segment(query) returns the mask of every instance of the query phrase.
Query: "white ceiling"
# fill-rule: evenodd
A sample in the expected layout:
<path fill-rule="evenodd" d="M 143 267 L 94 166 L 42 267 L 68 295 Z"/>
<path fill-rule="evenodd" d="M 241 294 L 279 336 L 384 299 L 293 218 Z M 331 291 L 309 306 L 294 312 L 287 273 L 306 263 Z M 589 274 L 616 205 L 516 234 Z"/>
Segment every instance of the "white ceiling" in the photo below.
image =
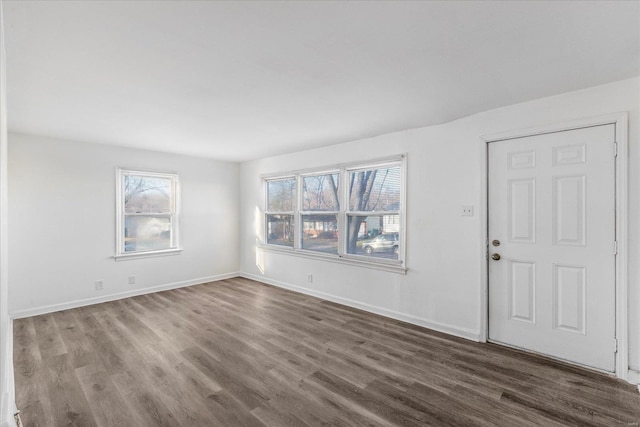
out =
<path fill-rule="evenodd" d="M 10 131 L 240 161 L 347 141 L 406 129 L 441 123 L 481 111 L 640 75 L 640 2 L 626 2 L 337 2 L 73 1 L 4 1 Z"/>

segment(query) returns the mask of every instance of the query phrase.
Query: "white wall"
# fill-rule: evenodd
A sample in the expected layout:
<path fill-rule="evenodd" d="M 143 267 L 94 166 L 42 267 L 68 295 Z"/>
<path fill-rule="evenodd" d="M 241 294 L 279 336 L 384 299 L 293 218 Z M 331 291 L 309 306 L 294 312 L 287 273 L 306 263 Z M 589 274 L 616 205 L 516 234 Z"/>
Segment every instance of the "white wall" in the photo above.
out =
<path fill-rule="evenodd" d="M 13 376 L 13 337 L 12 324 L 8 310 L 8 207 L 7 150 L 8 144 L 7 140 L 6 83 L 6 60 L 4 36 L 3 6 L 0 1 L 0 426 L 16 425 L 13 418 L 15 411 L 15 392 Z"/>
<path fill-rule="evenodd" d="M 640 145 L 638 137 L 640 80 L 636 78 L 485 112 L 441 125 L 405 131 L 323 148 L 244 163 L 241 167 L 241 269 L 245 275 L 427 326 L 475 339 L 480 339 L 483 306 L 481 302 L 483 253 L 482 228 L 479 216 L 461 217 L 461 205 L 474 205 L 477 210 L 482 199 L 480 136 L 626 111 L 630 113 L 629 161 L 630 179 L 629 291 L 630 365 L 636 370 L 640 368 L 640 262 L 640 242 L 637 237 L 640 229 Z M 259 250 L 255 243 L 262 237 L 258 229 L 264 204 L 260 175 L 362 160 L 401 153 L 408 153 L 407 216 L 407 274 L 403 275 Z M 307 282 L 307 273 L 314 274 L 313 284 Z M 264 273 L 256 266 L 258 258 Z"/>
<path fill-rule="evenodd" d="M 10 276 L 10 312 L 15 317 L 24 316 L 172 286 L 202 282 L 235 275 L 238 270 L 238 209 L 239 203 L 238 164 L 156 152 L 14 134 L 9 134 L 9 199 L 11 206 L 9 214 Z M 182 221 L 181 236 L 184 250 L 181 254 L 161 257 L 115 261 L 115 170 L 117 166 L 146 170 L 173 171 L 179 173 L 182 194 Z M 95 280 L 104 280 L 104 291 L 95 291 Z M 128 285 L 128 276 L 136 276 L 136 285 Z"/>
<path fill-rule="evenodd" d="M 308 151 L 237 164 L 153 152 L 14 134 L 9 134 L 9 246 L 9 300 L 12 315 L 21 316 L 172 286 L 220 278 L 242 271 L 245 275 L 477 340 L 481 329 L 483 247 L 480 216 L 460 217 L 461 204 L 479 206 L 482 195 L 479 136 L 625 111 L 630 112 L 629 163 L 629 365 L 640 371 L 640 263 L 634 261 L 640 257 L 640 198 L 639 109 L 640 79 L 636 78 L 478 114 L 446 124 L 411 130 Z M 260 175 L 388 156 L 401 153 L 408 153 L 407 218 L 407 275 L 256 250 L 264 200 Z M 175 256 L 114 262 L 113 258 L 115 242 L 115 166 L 180 172 L 183 195 L 183 254 Z M 105 290 L 94 291 L 94 280 L 104 280 Z M 129 275 L 137 276 L 138 285 L 127 285 Z M 307 282 L 307 273 L 315 275 L 312 285 Z M 257 257 L 264 273 L 257 267 Z"/>

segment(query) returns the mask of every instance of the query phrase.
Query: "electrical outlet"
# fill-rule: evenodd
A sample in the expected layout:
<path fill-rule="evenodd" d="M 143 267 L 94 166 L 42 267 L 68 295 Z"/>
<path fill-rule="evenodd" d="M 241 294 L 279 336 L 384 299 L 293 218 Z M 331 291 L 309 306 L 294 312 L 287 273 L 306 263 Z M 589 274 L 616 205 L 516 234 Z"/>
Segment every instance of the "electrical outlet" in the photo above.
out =
<path fill-rule="evenodd" d="M 95 290 L 103 290 L 104 288 L 104 284 L 102 280 L 96 280 L 95 283 Z"/>
<path fill-rule="evenodd" d="M 136 284 L 136 276 L 129 276 L 128 279 L 128 283 L 131 285 Z"/>
<path fill-rule="evenodd" d="M 461 209 L 461 215 L 464 216 L 473 216 L 474 214 L 474 207 L 471 205 L 463 205 Z"/>
<path fill-rule="evenodd" d="M 313 283 L 313 276 L 312 274 L 308 274 L 308 281 L 309 283 Z"/>

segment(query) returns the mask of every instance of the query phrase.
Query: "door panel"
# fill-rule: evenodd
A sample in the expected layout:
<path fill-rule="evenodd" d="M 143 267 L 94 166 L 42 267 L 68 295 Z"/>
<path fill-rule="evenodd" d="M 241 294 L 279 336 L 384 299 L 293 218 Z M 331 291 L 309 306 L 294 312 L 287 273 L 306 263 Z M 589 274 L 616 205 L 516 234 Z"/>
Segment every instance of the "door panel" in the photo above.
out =
<path fill-rule="evenodd" d="M 527 262 L 509 260 L 511 276 L 509 282 L 509 291 L 510 295 L 509 300 L 511 303 L 509 319 L 523 321 L 529 323 L 535 324 L 535 263 Z"/>
<path fill-rule="evenodd" d="M 489 241 L 498 240 L 499 246 L 490 245 L 490 253 L 500 254 L 499 260 L 489 259 L 489 340 L 533 351 L 607 371 L 615 371 L 614 339 L 615 335 L 615 160 L 613 146 L 615 135 L 614 125 L 604 125 L 489 143 Z"/>
<path fill-rule="evenodd" d="M 586 282 L 585 267 L 574 267 L 570 266 L 554 265 L 553 286 L 553 328 L 584 335 L 585 333 L 585 326 L 586 308 L 585 304 Z"/>
<path fill-rule="evenodd" d="M 577 176 L 554 176 L 553 179 L 553 240 L 555 245 L 568 245 L 585 246 L 585 222 L 586 210 L 585 200 L 586 196 L 585 191 L 585 175 Z"/>
<path fill-rule="evenodd" d="M 509 238 L 513 242 L 535 243 L 535 179 L 518 179 L 509 181 L 508 205 L 509 225 L 510 233 Z"/>

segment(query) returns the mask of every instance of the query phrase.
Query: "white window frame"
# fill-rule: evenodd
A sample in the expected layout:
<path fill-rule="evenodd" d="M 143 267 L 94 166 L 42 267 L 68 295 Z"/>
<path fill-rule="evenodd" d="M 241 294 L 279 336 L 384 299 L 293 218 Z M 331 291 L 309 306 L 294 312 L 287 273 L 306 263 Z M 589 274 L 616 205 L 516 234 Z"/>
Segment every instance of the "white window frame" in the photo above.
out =
<path fill-rule="evenodd" d="M 114 258 L 118 260 L 151 257 L 178 254 L 183 250 L 181 245 L 180 232 L 181 225 L 180 216 L 180 208 L 181 204 L 180 195 L 180 183 L 178 173 L 166 172 L 149 171 L 118 167 L 116 170 L 116 249 Z M 138 176 L 156 178 L 163 178 L 172 180 L 173 186 L 173 211 L 166 214 L 147 213 L 135 214 L 129 214 L 125 213 L 124 191 L 124 180 L 125 176 Z M 144 215 L 165 216 L 169 217 L 172 225 L 171 238 L 171 247 L 167 249 L 129 252 L 125 252 L 125 217 L 131 215 Z"/>
<path fill-rule="evenodd" d="M 307 252 L 315 254 L 317 253 L 331 255 L 339 255 L 341 246 L 340 243 L 342 239 L 342 233 L 338 233 L 338 243 L 337 254 L 333 254 L 302 248 L 303 231 L 302 228 L 304 223 L 302 218 L 306 215 L 335 215 L 338 226 L 338 231 L 341 230 L 340 210 L 334 211 L 323 211 L 303 210 L 304 184 L 304 178 L 323 175 L 338 174 L 339 176 L 338 200 L 337 201 L 340 206 L 342 206 L 342 196 L 343 176 L 340 169 L 333 169 L 331 170 L 321 170 L 304 173 L 299 173 L 297 179 L 298 188 L 297 197 L 297 211 L 294 216 L 294 222 L 296 218 L 300 225 L 295 228 L 299 232 L 299 237 L 295 239 L 294 248 L 295 249 L 295 243 L 298 242 L 298 249 Z"/>
<path fill-rule="evenodd" d="M 292 179 L 296 180 L 296 194 L 293 196 L 298 199 L 299 183 L 296 179 L 295 175 L 284 175 L 280 176 L 274 177 L 264 181 L 264 199 L 265 203 L 264 228 L 264 234 L 263 238 L 265 243 L 268 241 L 268 215 L 287 215 L 292 216 L 292 224 L 294 231 L 294 245 L 298 237 L 296 215 L 296 210 L 297 200 L 294 204 L 294 210 L 290 211 L 272 211 L 268 210 L 269 197 L 268 192 L 268 181 L 280 181 Z M 286 250 L 292 250 L 293 246 L 270 244 L 268 246 L 274 246 Z"/>
<path fill-rule="evenodd" d="M 406 154 L 363 162 L 336 165 L 327 167 L 301 170 L 275 174 L 266 174 L 261 177 L 263 182 L 264 232 L 259 248 L 271 252 L 286 253 L 292 255 L 366 267 L 405 274 L 407 270 L 405 263 L 406 257 L 406 170 Z M 398 210 L 386 211 L 354 212 L 349 210 L 349 196 L 348 191 L 349 173 L 356 171 L 388 167 L 390 166 L 400 166 L 400 205 Z M 388 259 L 347 253 L 346 229 L 349 215 L 380 215 L 382 214 L 398 215 L 399 229 L 399 244 L 398 259 Z M 314 176 L 336 172 L 340 174 L 339 194 L 340 210 L 336 212 L 330 211 L 306 211 L 302 210 L 303 202 L 303 177 Z M 338 230 L 338 254 L 333 254 L 302 248 L 302 229 L 303 225 L 302 216 L 311 214 L 323 214 L 330 215 L 337 214 Z M 296 200 L 294 212 L 268 212 L 268 182 L 288 178 L 296 178 Z M 271 244 L 267 244 L 267 215 L 286 214 L 293 215 L 294 229 L 294 247 Z"/>
<path fill-rule="evenodd" d="M 390 215 L 398 215 L 399 219 L 399 243 L 400 249 L 398 255 L 398 260 L 394 260 L 378 259 L 382 262 L 396 261 L 402 265 L 404 262 L 404 257 L 400 257 L 404 244 L 404 222 L 402 219 L 402 208 L 404 205 L 405 182 L 404 175 L 404 162 L 392 161 L 391 162 L 377 163 L 372 165 L 368 164 L 342 168 L 342 173 L 341 180 L 344 179 L 344 183 L 349 182 L 349 175 L 353 172 L 376 169 L 393 166 L 400 166 L 401 182 L 400 209 L 391 211 L 359 211 L 351 210 L 349 204 L 349 195 L 346 188 L 342 195 L 343 199 L 341 213 L 343 217 L 344 230 L 346 235 L 349 217 L 363 216 Z M 346 239 L 343 239 L 342 246 L 342 251 L 345 256 L 368 260 L 372 258 L 365 255 L 351 254 L 347 253 L 347 244 Z"/>

